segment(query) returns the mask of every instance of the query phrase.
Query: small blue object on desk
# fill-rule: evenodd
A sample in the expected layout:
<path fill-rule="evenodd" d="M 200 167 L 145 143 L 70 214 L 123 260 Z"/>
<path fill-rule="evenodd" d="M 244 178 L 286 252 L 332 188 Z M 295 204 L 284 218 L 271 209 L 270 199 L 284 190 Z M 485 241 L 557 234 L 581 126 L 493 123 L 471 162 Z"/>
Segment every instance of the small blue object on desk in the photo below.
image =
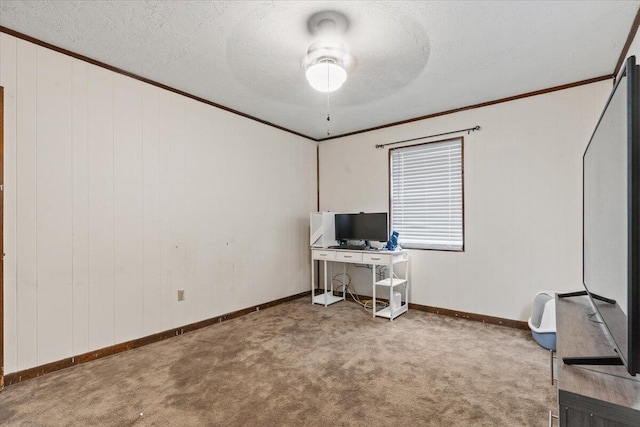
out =
<path fill-rule="evenodd" d="M 387 250 L 392 251 L 393 251 L 397 248 L 398 244 L 398 239 L 399 233 L 393 230 L 392 234 L 387 242 L 386 246 L 385 246 Z"/>

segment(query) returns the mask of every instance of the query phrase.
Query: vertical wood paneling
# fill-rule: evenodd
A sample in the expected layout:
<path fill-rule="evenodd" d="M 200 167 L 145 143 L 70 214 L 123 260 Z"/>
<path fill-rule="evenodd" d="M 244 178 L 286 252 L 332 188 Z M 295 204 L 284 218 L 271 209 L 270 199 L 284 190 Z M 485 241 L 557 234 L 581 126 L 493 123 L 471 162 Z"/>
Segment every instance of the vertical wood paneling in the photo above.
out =
<path fill-rule="evenodd" d="M 4 272 L 3 263 L 0 261 L 0 389 L 4 388 L 4 281 L 3 276 Z M 4 87 L 0 86 L 0 185 L 4 186 L 4 110 Z M 4 202 L 3 196 L 0 193 L 0 224 L 3 224 Z M 3 238 L 3 232 L 0 232 L 0 253 L 4 253 Z M 1 59 L 1 50 L 0 52 L 0 61 Z"/>
<path fill-rule="evenodd" d="M 269 177 L 262 181 L 260 192 L 264 195 L 259 201 L 260 205 L 264 206 L 264 211 L 268 218 L 272 218 L 268 227 L 257 223 L 255 232 L 259 242 L 269 242 L 269 245 L 257 245 L 258 250 L 256 255 L 261 264 L 265 265 L 264 274 L 265 284 L 256 295 L 256 301 L 277 299 L 282 290 L 272 284 L 282 281 L 285 286 L 290 277 L 282 277 L 282 272 L 288 272 L 288 258 L 272 251 L 269 247 L 270 245 L 281 248 L 285 251 L 289 250 L 289 235 L 295 228 L 291 222 L 290 212 L 292 207 L 292 201 L 288 195 L 290 188 L 288 178 L 289 174 L 290 144 L 285 142 L 274 146 L 265 146 L 263 156 L 254 156 L 255 162 L 252 166 L 258 171 L 260 176 Z M 270 163 L 258 160 L 262 158 L 276 159 L 289 165 L 278 173 L 270 173 Z M 249 263 L 246 271 L 247 289 L 252 288 L 255 278 Z M 251 245 L 251 249 L 257 246 Z"/>
<path fill-rule="evenodd" d="M 170 267 L 172 272 L 171 281 L 170 297 L 172 310 L 172 326 L 186 324 L 186 301 L 178 302 L 177 295 L 177 289 L 185 290 L 186 297 L 190 296 L 186 284 L 186 219 L 185 156 L 189 142 L 186 138 L 185 119 L 185 107 L 189 104 L 185 98 L 172 95 L 169 139 L 170 139 L 171 173 L 170 189 L 171 193 L 171 252 Z"/>
<path fill-rule="evenodd" d="M 89 263 L 89 346 L 92 350 L 114 344 L 114 250 L 113 189 L 113 74 L 101 68 L 90 66 L 88 76 L 88 162 L 89 168 L 88 185 Z"/>
<path fill-rule="evenodd" d="M 37 217 L 38 343 L 38 364 L 48 363 L 69 356 L 72 351 L 72 172 L 71 79 L 72 72 L 71 59 L 44 48 L 37 47 L 37 88 L 38 92 L 37 107 Z"/>
<path fill-rule="evenodd" d="M 72 113 L 73 133 L 72 137 L 73 151 L 72 157 L 73 169 L 73 294 L 73 355 L 80 354 L 89 351 L 89 264 L 88 187 L 88 64 L 74 59 L 72 66 Z"/>
<path fill-rule="evenodd" d="M 201 305 L 199 301 L 202 297 L 200 283 L 198 283 L 197 268 L 198 259 L 197 240 L 198 231 L 204 234 L 206 230 L 196 230 L 197 225 L 202 224 L 198 215 L 198 209 L 190 209 L 200 204 L 195 195 L 200 194 L 201 182 L 196 179 L 198 172 L 198 163 L 196 155 L 202 143 L 199 135 L 202 130 L 198 118 L 199 109 L 197 103 L 186 103 L 187 110 L 185 117 L 185 173 L 184 177 L 185 191 L 185 281 L 190 287 L 184 302 L 179 303 L 186 306 L 186 313 L 185 322 L 190 323 L 200 316 Z"/>
<path fill-rule="evenodd" d="M 309 271 L 308 260 L 310 256 L 309 247 L 309 226 L 307 218 L 299 217 L 297 213 L 306 211 L 311 212 L 317 210 L 315 198 L 294 197 L 296 198 L 289 198 L 291 207 L 286 223 L 290 228 L 287 234 L 289 241 L 288 246 L 289 258 L 288 262 L 289 276 L 286 291 L 291 294 L 301 292 L 300 284 L 307 283 Z M 289 161 L 288 194 L 313 194 L 317 192 L 317 188 L 315 184 L 317 175 L 316 154 L 316 146 L 312 144 L 299 144 L 291 141 L 289 151 Z M 311 167 L 308 165 L 313 162 Z"/>
<path fill-rule="evenodd" d="M 175 299 L 172 289 L 172 272 L 171 268 L 172 254 L 172 195 L 171 176 L 172 168 L 171 137 L 172 123 L 171 119 L 174 114 L 173 97 L 169 93 L 161 92 L 159 98 L 159 169 L 160 191 L 159 205 L 160 235 L 160 280 L 161 300 L 160 304 L 161 320 L 161 327 L 164 331 L 173 325 L 172 312 L 172 304 Z"/>
<path fill-rule="evenodd" d="M 17 91 L 16 156 L 16 187 L 18 194 L 16 201 L 16 232 L 19 237 L 16 247 L 17 273 L 17 282 L 18 370 L 37 364 L 38 348 L 38 298 L 37 269 L 37 176 L 36 170 L 38 117 L 37 116 L 37 46 L 18 39 L 17 70 Z"/>
<path fill-rule="evenodd" d="M 115 281 L 115 342 L 122 342 L 142 336 L 144 311 L 143 254 L 142 137 L 142 83 L 116 74 L 114 82 L 114 245 Z"/>
<path fill-rule="evenodd" d="M 199 173 L 198 178 L 201 183 L 201 207 L 198 211 L 203 229 L 203 233 L 197 232 L 198 247 L 200 258 L 196 273 L 203 290 L 203 295 L 200 302 L 202 315 L 206 318 L 222 312 L 222 300 L 219 295 L 219 291 L 223 283 L 216 272 L 216 267 L 220 252 L 226 247 L 221 235 L 224 227 L 220 226 L 222 218 L 216 215 L 216 210 L 225 207 L 218 195 L 218 188 L 224 185 L 222 181 L 215 179 L 220 164 L 224 163 L 225 158 L 217 152 L 219 144 L 216 136 L 220 128 L 211 117 L 211 109 L 201 108 L 199 117 L 201 121 L 198 129 L 202 129 L 202 143 L 200 147 L 201 151 L 197 151 L 194 155 L 198 164 Z"/>
<path fill-rule="evenodd" d="M 4 294 L 4 268 L 0 268 L 0 273 L 2 276 L 0 279 L 0 388 L 4 387 L 4 361 L 5 337 L 4 333 L 5 319 L 5 311 L 4 307 L 5 303 Z M 0 145 L 2 145 L 2 153 L 4 153 L 4 88 L 2 85 L 2 69 L 0 66 Z M 4 243 L 4 219 L 2 215 L 2 221 L 0 225 L 3 229 L 0 235 Z M 0 64 L 2 61 L 2 40 L 0 35 Z M 0 208 L 4 212 L 4 199 L 2 199 L 2 205 Z M 4 173 L 4 157 L 2 162 L 3 175 Z M 4 185 L 4 178 L 1 183 Z M 4 246 L 1 251 L 4 252 Z"/>
<path fill-rule="evenodd" d="M 308 283 L 308 256 L 287 258 L 281 255 L 294 249 L 296 238 L 306 245 L 308 210 L 315 202 L 315 160 L 315 146 L 292 136 L 216 109 L 31 44 L 0 34 L 0 84 L 5 86 L 5 246 L 5 366 L 8 373 L 104 347 L 306 290 Z M 177 289 L 185 289 L 185 301 L 177 302 Z M 309 145 L 313 150 L 302 149 L 297 152 L 293 144 Z"/>
<path fill-rule="evenodd" d="M 210 109 L 207 113 L 208 131 L 210 142 L 209 146 L 210 160 L 208 194 L 216 202 L 211 211 L 211 216 L 217 224 L 212 231 L 210 244 L 214 249 L 216 255 L 212 261 L 213 273 L 211 278 L 212 296 L 210 304 L 213 315 L 223 312 L 233 297 L 233 289 L 235 282 L 233 265 L 234 225 L 233 220 L 235 213 L 229 201 L 233 199 L 232 188 L 237 188 L 237 184 L 228 185 L 229 180 L 235 181 L 234 165 L 226 159 L 231 150 L 226 150 L 221 141 L 230 141 L 234 140 L 232 133 L 227 133 L 225 128 L 216 122 L 216 113 Z M 234 149 L 234 155 L 237 155 L 237 149 Z M 230 224 L 222 227 L 221 224 Z"/>
<path fill-rule="evenodd" d="M 16 232 L 17 228 L 16 205 L 16 127 L 17 117 L 16 98 L 17 62 L 16 58 L 17 52 L 16 38 L 0 33 L 0 84 L 4 89 L 4 213 L 3 232 L 5 256 L 3 266 L 4 308 L 4 362 L 5 374 L 18 370 L 17 343 L 17 292 L 16 251 L 17 241 Z"/>
<path fill-rule="evenodd" d="M 159 89 L 149 85 L 143 85 L 143 110 L 142 114 L 143 128 L 143 163 L 142 167 L 143 179 L 143 197 L 144 269 L 143 273 L 144 289 L 143 315 L 144 335 L 150 334 L 162 331 L 161 312 L 161 273 L 160 250 L 161 241 L 160 236 L 160 196 L 161 192 L 159 168 L 160 156 L 159 144 L 160 134 Z"/>
<path fill-rule="evenodd" d="M 4 365 L 5 336 L 4 332 L 5 322 L 5 311 L 4 307 L 5 303 L 4 292 L 4 267 L 1 272 L 2 276 L 0 283 L 0 364 L 0 387 L 4 387 Z M 2 150 L 4 154 L 4 87 L 2 81 L 2 67 L 0 67 L 0 141 L 3 146 Z M 0 34 L 0 63 L 2 63 L 2 38 Z M 3 228 L 2 233 L 0 233 L 4 242 L 4 217 L 1 225 Z M 2 209 L 4 212 L 4 199 L 3 201 Z M 4 157 L 2 161 L 4 165 Z"/>
<path fill-rule="evenodd" d="M 239 308 L 245 294 L 251 299 L 259 295 L 262 296 L 266 290 L 262 287 L 253 287 L 253 282 L 249 283 L 247 273 L 250 265 L 263 265 L 258 256 L 259 251 L 264 249 L 255 244 L 262 241 L 262 235 L 258 235 L 258 230 L 266 228 L 265 222 L 255 220 L 255 212 L 251 212 L 251 207 L 254 203 L 266 211 L 267 207 L 261 203 L 265 197 L 263 184 L 267 181 L 273 179 L 271 176 L 261 176 L 260 170 L 255 168 L 256 159 L 267 162 L 269 158 L 264 155 L 264 145 L 254 145 L 248 140 L 244 138 L 244 132 L 240 132 L 236 135 L 231 136 L 230 140 L 234 142 L 233 147 L 221 155 L 243 160 L 242 173 L 234 167 L 234 162 L 229 162 L 227 172 L 220 178 L 225 181 L 233 177 L 234 187 L 220 186 L 223 201 L 233 201 L 233 203 L 226 203 L 221 206 L 223 211 L 227 211 L 229 225 L 228 229 L 229 253 L 232 257 L 222 271 L 224 291 L 222 295 L 224 300 L 229 307 Z M 261 269 L 261 281 L 268 284 L 266 271 Z M 238 237 L 242 235 L 252 236 L 252 242 Z M 261 211 L 262 215 L 267 219 L 267 214 Z"/>
<path fill-rule="evenodd" d="M 187 315 L 187 322 L 191 322 L 198 318 L 212 317 L 213 273 L 213 260 L 215 256 L 214 248 L 212 244 L 212 231 L 217 225 L 213 215 L 213 210 L 216 200 L 212 193 L 211 188 L 217 184 L 210 179 L 213 159 L 211 148 L 213 144 L 208 131 L 207 110 L 205 106 L 194 103 L 189 109 L 188 113 L 185 117 L 189 143 L 186 155 L 185 187 L 186 195 L 186 217 L 187 257 L 186 281 L 190 292 L 186 299 Z"/>

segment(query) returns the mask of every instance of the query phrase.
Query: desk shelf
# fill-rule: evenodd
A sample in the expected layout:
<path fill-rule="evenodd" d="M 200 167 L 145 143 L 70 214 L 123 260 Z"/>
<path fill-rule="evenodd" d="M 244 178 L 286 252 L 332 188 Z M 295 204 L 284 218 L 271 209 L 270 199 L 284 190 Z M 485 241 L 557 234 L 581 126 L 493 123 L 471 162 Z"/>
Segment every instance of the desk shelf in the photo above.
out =
<path fill-rule="evenodd" d="M 405 302 L 402 306 L 396 309 L 391 314 L 391 310 L 390 306 L 384 308 L 376 312 L 375 311 L 375 316 L 380 317 L 387 318 L 391 320 L 401 315 L 408 311 L 408 304 Z"/>
<path fill-rule="evenodd" d="M 340 301 L 344 300 L 344 296 L 335 296 L 332 291 L 327 291 L 320 294 L 313 296 L 312 304 L 319 304 L 327 306 Z"/>
<path fill-rule="evenodd" d="M 371 260 L 373 267 L 373 317 L 380 317 L 392 320 L 408 311 L 409 269 L 409 262 L 408 253 L 404 252 L 401 254 L 384 257 L 379 257 L 375 260 Z M 387 288 L 389 292 L 389 306 L 377 311 L 376 294 L 377 287 Z M 387 266 L 388 277 L 381 280 L 376 280 L 376 266 Z M 405 273 L 404 277 L 397 277 L 394 273 L 394 266 L 398 264 L 405 264 Z M 400 304 L 396 306 L 393 301 L 394 292 L 398 286 L 405 292 L 401 292 Z"/>
<path fill-rule="evenodd" d="M 387 278 L 374 282 L 373 287 L 373 316 L 387 318 L 391 320 L 408 311 L 408 259 L 404 262 L 407 264 L 405 278 Z M 389 306 L 377 311 L 376 296 L 376 289 L 378 286 L 390 289 L 389 290 Z M 401 294 L 400 306 L 394 306 L 393 300 L 394 292 L 397 286 L 402 286 L 404 291 Z M 389 271 L 390 276 L 394 275 L 392 267 Z M 374 281 L 375 279 L 375 265 L 374 267 Z"/>
<path fill-rule="evenodd" d="M 391 281 L 391 279 L 387 278 L 382 280 L 375 282 L 375 285 L 379 286 L 390 287 L 392 286 Z M 407 280 L 405 279 L 400 279 L 394 278 L 393 281 L 393 287 L 401 285 L 407 282 Z"/>

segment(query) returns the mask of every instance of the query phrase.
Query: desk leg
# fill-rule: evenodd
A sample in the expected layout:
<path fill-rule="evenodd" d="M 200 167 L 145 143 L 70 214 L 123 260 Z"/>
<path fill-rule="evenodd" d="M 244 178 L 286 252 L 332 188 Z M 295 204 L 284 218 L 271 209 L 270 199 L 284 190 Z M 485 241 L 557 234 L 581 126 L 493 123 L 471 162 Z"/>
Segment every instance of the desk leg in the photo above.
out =
<path fill-rule="evenodd" d="M 313 306 L 314 296 L 315 279 L 314 274 L 314 261 L 312 256 L 311 261 L 311 302 Z"/>
<path fill-rule="evenodd" d="M 394 307 L 394 285 L 393 287 L 394 282 L 393 267 L 393 262 L 390 262 L 389 266 L 388 267 L 390 282 L 389 293 L 389 301 L 390 317 L 390 321 L 393 321 Z"/>
<path fill-rule="evenodd" d="M 376 266 L 374 263 L 372 266 L 372 296 L 372 313 L 374 320 L 376 316 L 376 282 L 377 277 L 376 276 Z"/>
<path fill-rule="evenodd" d="M 407 312 L 408 310 L 408 306 L 410 297 L 409 293 L 410 291 L 409 286 L 410 288 L 410 267 L 408 255 L 407 254 L 405 267 L 406 269 L 406 275 L 405 275 L 407 282 L 406 280 L 405 293 L 405 302 L 407 305 Z"/>
<path fill-rule="evenodd" d="M 346 273 L 347 263 L 343 263 L 343 273 L 342 277 L 343 289 L 343 300 L 346 300 L 347 286 L 347 280 Z"/>
<path fill-rule="evenodd" d="M 326 308 L 328 304 L 327 295 L 327 262 L 328 261 L 324 260 L 324 301 L 324 305 Z"/>

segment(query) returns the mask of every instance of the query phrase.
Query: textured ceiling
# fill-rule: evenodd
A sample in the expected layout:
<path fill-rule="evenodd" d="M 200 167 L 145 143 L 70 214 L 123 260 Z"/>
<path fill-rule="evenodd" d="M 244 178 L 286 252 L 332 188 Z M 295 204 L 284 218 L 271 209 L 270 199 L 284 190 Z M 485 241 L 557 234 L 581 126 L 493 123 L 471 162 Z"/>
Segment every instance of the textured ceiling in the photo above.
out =
<path fill-rule="evenodd" d="M 344 41 L 354 59 L 345 86 L 330 95 L 331 135 L 338 135 L 601 76 L 612 74 L 639 6 L 640 1 L 452 1 L 406 2 L 247 1 L 229 2 L 207 1 L 18 1 L 0 0 L 0 25 L 285 128 L 316 139 L 327 138 L 327 96 L 312 89 L 305 80 L 302 61 L 314 37 L 307 27 L 308 18 L 319 11 L 338 10 L 349 19 Z"/>

